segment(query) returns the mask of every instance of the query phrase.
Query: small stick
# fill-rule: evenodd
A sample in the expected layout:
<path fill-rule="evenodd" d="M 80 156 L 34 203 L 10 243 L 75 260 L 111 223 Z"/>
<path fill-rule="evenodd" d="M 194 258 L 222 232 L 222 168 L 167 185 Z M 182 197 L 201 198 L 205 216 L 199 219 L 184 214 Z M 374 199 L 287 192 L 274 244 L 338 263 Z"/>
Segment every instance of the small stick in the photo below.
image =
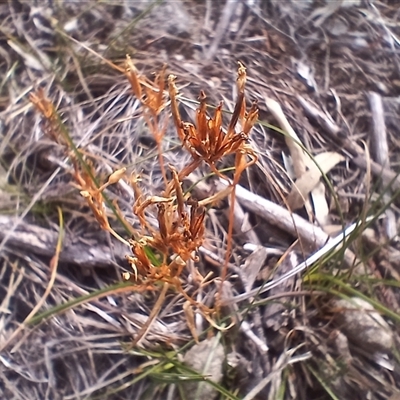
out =
<path fill-rule="evenodd" d="M 363 223 L 361 222 L 355 222 L 334 238 L 329 241 L 321 248 L 291 270 L 281 276 L 270 281 L 259 287 L 238 295 L 232 298 L 221 301 L 221 305 L 224 306 L 250 299 L 256 296 L 272 289 L 280 285 L 297 274 L 301 273 L 316 262 L 318 261 L 336 247 L 341 246 L 349 235 Z M 345 250 L 348 254 L 352 253 L 347 249 Z M 344 262 L 346 260 L 346 253 L 345 254 Z"/>
<path fill-rule="evenodd" d="M 389 151 L 388 147 L 386 127 L 383 106 L 381 96 L 378 94 L 373 92 L 369 92 L 367 96 L 370 104 L 372 115 L 373 129 L 372 131 L 373 135 L 373 146 L 371 146 L 371 152 L 375 161 L 383 167 L 390 169 L 389 160 Z"/>
<path fill-rule="evenodd" d="M 223 36 L 227 29 L 231 18 L 233 14 L 237 7 L 239 0 L 230 0 L 226 2 L 224 8 L 222 12 L 222 15 L 218 22 L 216 31 L 214 39 L 212 43 L 209 48 L 208 52 L 205 57 L 206 61 L 210 61 L 214 58 L 216 51 L 217 53 L 218 48 Z"/>
<path fill-rule="evenodd" d="M 381 96 L 374 92 L 368 92 L 368 99 L 371 107 L 373 127 L 372 133 L 373 133 L 371 150 L 374 160 L 384 168 L 390 170 L 390 166 L 389 151 L 383 105 Z M 389 239 L 394 239 L 397 235 L 396 217 L 391 209 L 387 209 L 385 212 L 386 217 L 385 226 L 386 234 Z M 390 188 L 384 192 L 383 199 L 385 203 L 390 203 L 391 192 Z M 381 189 L 385 190 L 384 184 L 381 184 Z"/>
<path fill-rule="evenodd" d="M 291 213 L 286 209 L 245 189 L 241 185 L 236 185 L 236 199 L 246 208 L 266 220 L 271 224 L 289 233 L 294 236 L 299 238 L 302 243 L 307 245 L 311 251 L 316 248 L 322 248 L 330 238 L 321 228 L 313 225 L 298 215 Z M 344 262 L 349 266 L 354 264 L 355 256 L 351 251 L 347 249 L 345 253 Z M 226 181 L 220 180 L 221 185 L 227 186 Z"/>
<path fill-rule="evenodd" d="M 308 247 L 315 248 L 323 246 L 329 238 L 327 234 L 320 228 L 313 225 L 297 215 L 291 213 L 286 209 L 278 205 L 251 192 L 239 185 L 236 185 L 236 197 L 242 206 L 268 221 L 271 224 L 287 232 L 296 237 L 298 236 Z M 221 185 L 227 185 L 226 181 L 220 180 Z"/>

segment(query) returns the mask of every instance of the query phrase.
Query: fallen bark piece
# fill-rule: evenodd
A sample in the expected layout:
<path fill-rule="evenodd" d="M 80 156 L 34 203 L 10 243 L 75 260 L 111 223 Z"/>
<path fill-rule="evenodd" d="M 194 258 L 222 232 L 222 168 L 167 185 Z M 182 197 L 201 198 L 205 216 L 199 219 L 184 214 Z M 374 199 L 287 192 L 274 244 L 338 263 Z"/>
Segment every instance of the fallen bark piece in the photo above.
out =
<path fill-rule="evenodd" d="M 372 352 L 381 351 L 390 351 L 393 345 L 393 334 L 385 320 L 381 317 L 369 303 L 359 298 L 353 298 L 349 300 L 345 299 L 334 300 L 334 307 L 338 309 L 335 316 L 335 319 L 343 333 L 347 336 L 349 340 L 362 348 Z"/>
<path fill-rule="evenodd" d="M 114 250 L 113 252 L 108 245 L 104 244 L 104 237 L 100 237 L 104 232 L 100 232 L 97 238 L 94 235 L 95 246 L 90 246 L 78 240 L 74 241 L 68 236 L 64 237 L 63 248 L 59 258 L 61 262 L 71 263 L 87 267 L 109 266 L 114 264 L 123 262 L 124 257 L 128 250 L 123 244 L 113 240 Z M 34 225 L 23 222 L 12 232 L 7 241 L 8 248 L 16 248 L 20 251 L 27 253 L 32 252 L 38 255 L 52 257 L 56 248 L 58 233 L 54 231 Z M 4 238 L 17 222 L 18 218 L 7 216 L 0 216 L 0 240 Z"/>
<path fill-rule="evenodd" d="M 379 94 L 373 92 L 369 92 L 368 95 L 372 116 L 373 129 L 372 132 L 372 139 L 371 152 L 376 162 L 384 168 L 391 170 L 389 149 L 386 125 L 385 120 L 385 116 L 382 98 Z M 392 240 L 397 237 L 397 223 L 395 213 L 389 208 L 385 211 L 386 217 L 384 222 L 387 239 Z M 383 192 L 383 201 L 389 205 L 392 194 L 390 188 L 380 185 Z"/>

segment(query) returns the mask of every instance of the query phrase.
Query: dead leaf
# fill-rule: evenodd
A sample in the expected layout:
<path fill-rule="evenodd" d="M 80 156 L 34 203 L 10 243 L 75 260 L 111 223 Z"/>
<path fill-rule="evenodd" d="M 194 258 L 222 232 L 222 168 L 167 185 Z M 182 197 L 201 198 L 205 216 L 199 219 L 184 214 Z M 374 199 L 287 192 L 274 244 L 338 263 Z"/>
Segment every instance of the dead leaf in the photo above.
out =
<path fill-rule="evenodd" d="M 329 209 L 328 204 L 326 200 L 325 193 L 325 188 L 324 183 L 320 181 L 312 191 L 311 194 L 314 210 L 315 217 L 320 226 L 325 226 L 329 221 Z"/>
<path fill-rule="evenodd" d="M 284 114 L 280 104 L 276 101 L 270 98 L 265 98 L 265 103 L 267 107 L 277 120 L 282 130 L 286 132 L 285 141 L 290 153 L 292 159 L 293 167 L 296 178 L 302 177 L 307 170 L 307 162 L 309 158 L 308 154 L 304 152 L 304 151 L 300 144 L 301 143 L 300 139 L 292 127 Z"/>
<path fill-rule="evenodd" d="M 316 82 L 314 77 L 313 74 L 312 68 L 301 60 L 294 60 L 294 62 L 298 75 L 302 78 L 309 88 L 316 89 Z"/>
<path fill-rule="evenodd" d="M 326 152 L 320 154 L 315 157 L 315 162 L 314 162 L 308 166 L 308 171 L 304 173 L 301 177 L 297 179 L 287 199 L 289 206 L 292 211 L 301 208 L 305 203 L 310 192 L 317 186 L 322 175 L 321 171 L 325 174 L 340 162 L 344 160 L 343 156 L 334 152 Z M 320 169 L 316 166 L 319 165 Z"/>
<path fill-rule="evenodd" d="M 267 249 L 262 246 L 257 246 L 253 252 L 247 257 L 245 262 L 243 266 L 241 267 L 240 271 L 240 275 L 246 292 L 251 290 L 259 272 L 263 265 L 267 256 Z"/>

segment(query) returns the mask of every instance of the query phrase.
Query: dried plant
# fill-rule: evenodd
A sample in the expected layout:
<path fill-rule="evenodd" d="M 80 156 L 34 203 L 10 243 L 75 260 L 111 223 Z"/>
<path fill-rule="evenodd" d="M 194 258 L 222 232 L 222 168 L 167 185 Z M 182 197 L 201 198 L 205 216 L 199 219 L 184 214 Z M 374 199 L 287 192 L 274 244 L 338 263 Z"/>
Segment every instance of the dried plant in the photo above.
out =
<path fill-rule="evenodd" d="M 202 161 L 206 162 L 217 175 L 221 176 L 216 167 L 216 163 L 221 160 L 224 156 L 235 154 L 235 172 L 234 183 L 237 183 L 243 170 L 257 161 L 257 156 L 251 147 L 248 143 L 250 130 L 258 119 L 258 109 L 255 101 L 250 110 L 246 112 L 244 89 L 246 80 L 246 76 L 245 67 L 239 62 L 237 83 L 238 95 L 237 101 L 228 127 L 225 133 L 222 126 L 222 101 L 217 107 L 213 118 L 208 118 L 207 113 L 206 94 L 202 91 L 199 98 L 200 105 L 196 113 L 196 126 L 191 123 L 182 121 L 180 115 L 177 103 L 177 89 L 175 83 L 176 77 L 171 74 L 168 78 L 172 112 L 176 128 L 180 139 L 183 145 L 191 155 L 193 160 L 190 164 L 183 169 L 179 175 L 181 179 L 189 174 L 198 167 Z M 241 121 L 241 129 L 237 132 L 236 127 L 239 120 Z M 246 161 L 246 156 L 250 156 L 250 161 Z"/>
<path fill-rule="evenodd" d="M 52 140 L 56 143 L 64 145 L 66 144 L 65 139 L 62 135 L 60 129 L 62 125 L 60 121 L 55 107 L 51 101 L 45 96 L 43 88 L 39 88 L 36 93 L 30 93 L 29 98 L 31 102 L 35 107 L 43 116 L 42 125 L 42 129 L 45 134 Z"/>
<path fill-rule="evenodd" d="M 135 272 L 135 280 L 151 281 L 157 281 L 161 280 L 169 282 L 180 275 L 189 260 L 197 260 L 196 253 L 203 240 L 204 230 L 205 208 L 199 205 L 197 201 L 190 198 L 186 199 L 182 192 L 181 183 L 178 179 L 178 174 L 174 167 L 170 166 L 173 176 L 172 182 L 174 189 L 166 192 L 162 196 L 154 196 L 144 199 L 137 182 L 137 177 L 132 177 L 131 182 L 137 196 L 134 206 L 134 212 L 138 217 L 144 231 L 139 240 L 131 240 L 133 256 L 128 259 Z M 154 229 L 146 220 L 145 209 L 152 205 L 157 205 L 158 229 Z M 157 267 L 152 264 L 145 252 L 145 247 L 150 247 L 162 255 L 161 267 Z"/>
<path fill-rule="evenodd" d="M 57 143 L 64 145 L 72 161 L 75 184 L 101 227 L 122 242 L 130 247 L 132 254 L 126 257 L 134 273 L 123 273 L 123 279 L 133 283 L 132 289 L 137 291 L 154 290 L 162 286 L 159 297 L 146 323 L 138 333 L 134 341 L 134 345 L 144 336 L 152 320 L 157 316 L 169 287 L 172 286 L 186 298 L 185 313 L 193 317 L 192 305 L 200 309 L 209 322 L 215 326 L 211 316 L 212 310 L 193 300 L 182 288 L 181 275 L 190 260 L 198 261 L 198 250 L 204 240 L 206 211 L 204 205 L 213 202 L 230 193 L 234 202 L 234 188 L 244 170 L 257 161 L 257 157 L 249 143 L 249 134 L 258 117 L 257 103 L 253 103 L 250 109 L 246 111 L 244 90 L 246 79 L 245 67 L 239 62 L 237 83 L 238 95 L 235 107 L 226 132 L 223 127 L 222 102 L 217 106 L 212 118 L 208 118 L 205 92 L 200 93 L 195 124 L 182 121 L 178 109 L 178 93 L 175 76 L 170 75 L 168 79 L 168 88 L 173 119 L 182 145 L 191 155 L 192 160 L 179 172 L 174 166 L 168 165 L 172 178 L 168 180 L 164 167 L 162 149 L 162 142 L 168 122 L 168 114 L 163 113 L 168 104 L 165 92 L 165 66 L 152 82 L 139 74 L 128 55 L 124 72 L 131 85 L 132 91 L 142 104 L 142 114 L 149 129 L 157 142 L 159 153 L 159 159 L 165 183 L 165 189 L 162 193 L 146 197 L 142 192 L 140 186 L 140 176 L 135 174 L 127 178 L 125 167 L 115 171 L 104 184 L 100 185 L 95 178 L 95 171 L 90 158 L 75 147 L 59 117 L 54 106 L 44 95 L 42 89 L 31 95 L 31 101 L 42 114 L 45 122 L 45 133 Z M 106 202 L 128 227 L 128 231 L 132 236 L 128 241 L 121 237 L 110 225 L 104 203 L 107 198 L 104 192 L 107 187 L 120 181 L 125 178 L 132 187 L 135 197 L 133 213 L 137 216 L 141 229 L 136 231 L 124 218 L 116 203 Z M 203 162 L 210 167 L 211 171 L 229 182 L 229 189 L 205 199 L 200 203 L 182 190 L 182 181 Z M 229 155 L 235 155 L 235 170 L 232 181 L 218 171 L 217 163 Z M 155 212 L 158 226 L 153 226 L 148 217 L 151 210 Z M 232 240 L 232 220 L 229 228 L 228 243 Z M 195 337 L 195 328 L 188 322 L 189 327 Z M 229 253 L 230 242 L 227 247 Z"/>
<path fill-rule="evenodd" d="M 199 166 L 202 161 L 208 164 L 213 172 L 224 179 L 230 181 L 217 170 L 216 163 L 226 156 L 235 154 L 235 169 L 233 181 L 229 187 L 218 195 L 204 201 L 203 204 L 216 201 L 231 192 L 231 206 L 229 220 L 228 235 L 225 262 L 221 275 L 221 289 L 226 276 L 232 241 L 235 197 L 235 186 L 238 182 L 243 171 L 257 161 L 257 155 L 249 144 L 249 134 L 258 118 L 257 102 L 253 102 L 251 109 L 247 112 L 244 92 L 246 80 L 246 68 L 239 62 L 237 82 L 238 97 L 226 132 L 222 128 L 222 101 L 217 107 L 213 118 L 207 118 L 206 94 L 201 91 L 199 99 L 200 105 L 196 113 L 196 125 L 182 121 L 177 104 L 177 89 L 175 83 L 176 77 L 171 74 L 168 78 L 172 112 L 178 135 L 183 145 L 191 155 L 194 160 L 179 173 L 179 179 L 186 177 Z M 237 129 L 237 125 L 240 120 L 242 129 Z"/>
<path fill-rule="evenodd" d="M 166 66 L 163 67 L 159 74 L 156 74 L 153 82 L 144 77 L 140 76 L 129 55 L 127 55 L 125 66 L 125 74 L 130 82 L 133 93 L 141 102 L 143 109 L 142 114 L 150 131 L 152 134 L 158 146 L 159 160 L 161 170 L 165 181 L 166 181 L 166 177 L 162 153 L 162 142 L 168 123 L 168 116 L 161 122 L 160 117 L 161 112 L 165 109 L 166 105 L 165 86 L 165 74 Z"/>

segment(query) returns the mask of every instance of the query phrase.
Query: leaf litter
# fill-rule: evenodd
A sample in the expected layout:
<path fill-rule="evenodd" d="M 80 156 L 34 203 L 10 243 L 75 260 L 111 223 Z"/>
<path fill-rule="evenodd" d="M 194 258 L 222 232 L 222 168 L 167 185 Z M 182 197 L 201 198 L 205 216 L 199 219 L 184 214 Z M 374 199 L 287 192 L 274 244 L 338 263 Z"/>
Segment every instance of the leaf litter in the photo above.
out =
<path fill-rule="evenodd" d="M 224 365 L 222 382 L 216 375 L 213 387 L 227 398 L 359 398 L 384 399 L 398 396 L 398 320 L 397 243 L 399 146 L 397 113 L 399 88 L 397 8 L 390 2 L 343 2 L 331 6 L 324 2 L 242 2 L 235 9 L 212 2 L 155 2 L 49 3 L 40 1 L 34 7 L 27 1 L 0 4 L 2 46 L 0 97 L 1 141 L 2 191 L 13 191 L 1 216 L 1 297 L 0 334 L 2 346 L 21 325 L 25 328 L 15 341 L 1 350 L 1 398 L 97 398 L 175 398 L 186 395 L 178 388 L 183 376 L 212 379 L 200 366 L 197 377 L 184 371 L 179 354 L 222 335 L 223 352 L 219 350 L 215 362 L 221 364 L 236 354 L 243 362 Z M 322 229 L 326 223 L 352 228 L 342 253 L 319 252 L 330 238 Z M 44 297 L 42 312 L 83 297 L 79 304 L 60 311 L 33 329 L 21 323 Z M 49 296 L 50 260 L 56 252 L 58 229 L 57 205 L 64 210 L 65 234 L 55 281 Z M 258 261 L 244 248 L 249 236 L 232 228 L 234 224 L 252 231 L 263 248 Z M 238 61 L 247 68 L 246 103 L 236 100 L 244 94 L 233 78 Z M 389 151 L 386 164 L 373 152 L 377 131 L 384 132 Z M 207 194 L 191 202 L 187 188 L 203 178 Z M 282 127 L 280 117 L 264 106 L 269 98 L 278 105 L 286 122 Z M 84 301 L 85 296 L 121 281 L 121 289 L 106 291 Z M 295 177 L 283 167 L 282 154 L 292 159 Z M 58 126 L 64 126 L 80 153 L 74 152 Z M 274 125 L 297 134 L 290 142 Z M 29 92 L 37 96 L 32 98 L 44 117 L 29 103 Z M 361 329 L 373 332 L 369 338 L 356 336 Z M 353 303 L 360 309 L 357 319 L 344 319 L 354 314 Z M 128 231 L 119 225 L 119 218 L 127 220 Z M 52 120 L 53 105 L 60 121 Z M 358 298 L 346 304 L 340 297 Z M 87 161 L 83 170 L 78 153 Z M 254 125 L 250 136 L 246 121 Z M 376 337 L 384 341 L 377 350 Z M 129 286 L 139 282 L 140 291 Z M 368 235 L 362 232 L 368 222 Z M 334 190 L 327 185 L 323 172 Z"/>

